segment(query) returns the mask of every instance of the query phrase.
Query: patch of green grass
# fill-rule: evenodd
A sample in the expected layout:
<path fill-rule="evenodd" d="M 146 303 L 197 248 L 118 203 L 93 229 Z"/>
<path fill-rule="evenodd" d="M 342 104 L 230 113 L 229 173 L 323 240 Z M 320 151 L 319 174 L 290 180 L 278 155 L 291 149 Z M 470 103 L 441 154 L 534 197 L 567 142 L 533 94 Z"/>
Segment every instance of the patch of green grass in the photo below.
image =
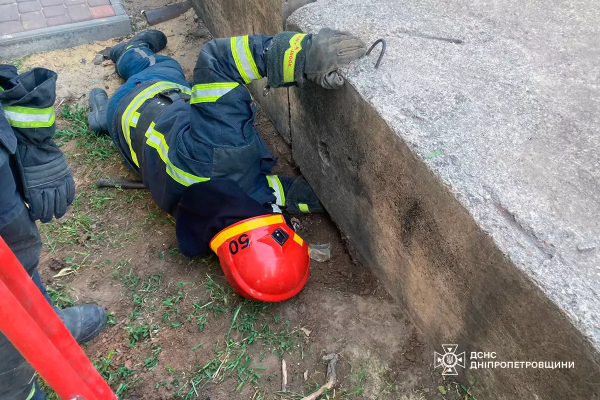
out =
<path fill-rule="evenodd" d="M 154 274 L 149 276 L 145 279 L 141 289 L 141 291 L 146 292 L 153 292 L 159 289 L 161 285 L 162 281 L 162 274 L 158 273 L 160 274 Z"/>
<path fill-rule="evenodd" d="M 111 312 L 107 314 L 107 325 L 111 326 L 115 326 L 116 324 L 116 317 L 114 313 L 115 312 Z"/>
<path fill-rule="evenodd" d="M 134 347 L 137 342 L 144 341 L 150 338 L 151 333 L 156 333 L 159 329 L 159 325 L 153 326 L 148 325 L 150 324 L 140 324 L 133 326 L 130 323 L 125 329 L 128 331 L 129 335 L 128 339 L 130 347 Z"/>
<path fill-rule="evenodd" d="M 149 370 L 152 370 L 159 362 L 159 356 L 162 350 L 162 346 L 160 344 L 156 344 L 152 346 L 152 352 L 151 356 L 147 358 L 144 362 L 143 366 Z"/>
<path fill-rule="evenodd" d="M 345 378 L 349 384 L 350 389 L 344 394 L 345 397 L 350 396 L 362 396 L 365 390 L 364 386 L 364 382 L 367 375 L 366 369 L 363 364 L 359 370 L 355 372 L 354 366 L 351 366 L 351 371 L 350 375 L 346 376 Z"/>
<path fill-rule="evenodd" d="M 91 240 L 99 240 L 98 236 L 94 234 L 92 227 L 93 221 L 90 217 L 82 213 L 75 213 L 75 214 L 67 218 L 41 225 L 41 230 L 45 237 L 51 240 L 55 250 L 56 248 L 56 244 L 69 245 L 75 245 L 83 237 L 87 238 L 89 236 Z"/>
<path fill-rule="evenodd" d="M 211 383 L 218 384 L 231 377 L 235 377 L 237 381 L 236 391 L 240 391 L 246 384 L 258 388 L 261 375 L 260 371 L 266 368 L 256 364 L 251 353 L 252 346 L 262 346 L 281 357 L 287 352 L 301 348 L 300 342 L 306 339 L 300 330 L 290 328 L 290 322 L 274 318 L 268 312 L 268 304 L 246 300 L 242 300 L 231 292 L 231 288 L 220 285 L 209 276 L 205 287 L 210 296 L 211 300 L 205 304 L 194 303 L 194 314 L 201 331 L 206 323 L 208 310 L 221 310 L 232 315 L 228 330 L 223 336 L 223 340 L 218 340 L 213 347 L 214 357 L 202 365 L 198 365 L 195 373 L 175 394 L 181 398 L 190 399 L 197 395 L 205 386 Z M 260 392 L 256 392 L 256 396 L 261 396 Z"/>
<path fill-rule="evenodd" d="M 99 211 L 105 210 L 108 206 L 112 200 L 116 199 L 113 191 L 101 190 L 96 189 L 88 193 L 89 199 L 89 203 L 92 209 Z"/>
<path fill-rule="evenodd" d="M 108 135 L 98 135 L 91 131 L 88 126 L 87 117 L 88 108 L 77 104 L 73 106 L 65 104 L 60 112 L 60 116 L 71 123 L 71 127 L 63 130 L 57 130 L 54 139 L 59 146 L 71 140 L 75 140 L 77 148 L 84 151 L 82 161 L 89 165 L 105 161 L 111 160 L 118 156 L 117 150 L 112 141 Z"/>
<path fill-rule="evenodd" d="M 182 290 L 178 289 L 176 295 L 170 297 L 163 300 L 162 304 L 165 310 L 165 312 L 162 318 L 163 321 L 169 321 L 172 317 L 180 315 L 180 310 L 177 304 L 183 299 L 184 295 Z M 178 325 L 173 327 L 180 326 Z"/>
<path fill-rule="evenodd" d="M 71 298 L 69 292 L 73 290 L 73 287 L 68 287 L 64 284 L 58 283 L 56 282 L 51 285 L 47 286 L 46 289 L 54 305 L 60 308 L 65 308 L 74 306 L 75 304 Z"/>
<path fill-rule="evenodd" d="M 106 358 L 91 361 L 100 374 L 113 389 L 118 397 L 121 398 L 123 394 L 133 387 L 135 383 L 141 379 L 140 377 L 131 380 L 136 371 L 129 369 L 123 365 L 117 368 L 114 367 L 112 358 L 114 354 L 114 350 L 110 350 Z"/>

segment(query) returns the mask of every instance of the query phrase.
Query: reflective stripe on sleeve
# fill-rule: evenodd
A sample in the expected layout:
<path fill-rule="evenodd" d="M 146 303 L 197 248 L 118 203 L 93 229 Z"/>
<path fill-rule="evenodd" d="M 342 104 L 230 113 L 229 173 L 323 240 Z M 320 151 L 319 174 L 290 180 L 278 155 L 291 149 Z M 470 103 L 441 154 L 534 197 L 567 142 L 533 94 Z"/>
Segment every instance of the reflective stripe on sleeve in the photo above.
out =
<path fill-rule="evenodd" d="M 132 146 L 131 133 L 130 128 L 137 126 L 137 120 L 136 116 L 139 117 L 139 113 L 137 111 L 142 104 L 147 100 L 154 97 L 161 92 L 170 89 L 179 89 L 182 93 L 191 94 L 190 88 L 185 86 L 179 85 L 175 83 L 162 81 L 163 82 L 158 82 L 144 89 L 130 102 L 122 116 L 121 125 L 124 137 L 129 147 L 132 160 L 136 166 L 140 166 Z"/>
<path fill-rule="evenodd" d="M 5 116 L 11 126 L 18 128 L 42 128 L 51 127 L 55 121 L 55 113 L 53 107 L 43 108 L 35 108 L 16 106 L 4 106 L 4 112 Z"/>
<path fill-rule="evenodd" d="M 223 96 L 238 86 L 239 84 L 235 82 L 224 82 L 220 83 L 216 83 L 198 84 L 193 86 L 191 95 L 190 104 L 204 103 L 207 102 L 216 102 L 219 98 Z"/>
<path fill-rule="evenodd" d="M 165 164 L 167 174 L 170 176 L 181 185 L 188 186 L 199 182 L 208 181 L 210 178 L 196 176 L 184 171 L 173 164 L 168 156 L 169 147 L 164 138 L 164 135 L 154 129 L 156 123 L 152 122 L 147 130 L 145 135 L 147 139 L 146 142 L 150 147 L 156 149 L 160 157 Z"/>
<path fill-rule="evenodd" d="M 306 34 L 295 34 L 290 40 L 290 47 L 286 51 L 284 56 L 283 65 L 283 72 L 284 82 L 289 83 L 294 82 L 294 78 L 295 64 L 298 52 L 300 52 L 302 49 L 301 43 Z"/>
<path fill-rule="evenodd" d="M 259 72 L 253 57 L 249 44 L 249 40 L 248 36 L 239 36 L 230 38 L 230 43 L 232 55 L 240 75 L 246 84 L 250 83 L 253 80 L 261 79 L 262 77 Z"/>
<path fill-rule="evenodd" d="M 268 181 L 269 187 L 270 187 L 274 190 L 274 194 L 276 198 L 276 204 L 279 206 L 285 206 L 285 195 L 280 181 L 277 175 L 267 175 L 266 177 Z"/>

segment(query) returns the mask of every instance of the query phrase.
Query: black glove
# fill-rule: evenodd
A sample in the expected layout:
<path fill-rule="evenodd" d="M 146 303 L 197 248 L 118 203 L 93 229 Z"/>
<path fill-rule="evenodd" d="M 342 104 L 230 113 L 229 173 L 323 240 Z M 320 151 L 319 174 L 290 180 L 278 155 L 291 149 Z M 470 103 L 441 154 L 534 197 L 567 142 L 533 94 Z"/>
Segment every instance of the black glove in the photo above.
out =
<path fill-rule="evenodd" d="M 345 32 L 325 28 L 320 30 L 317 35 L 313 35 L 306 59 L 305 72 L 307 79 L 327 89 L 337 89 L 344 85 L 344 80 L 337 70 L 340 66 L 346 65 L 364 56 L 367 50 L 365 43 L 357 37 Z"/>
<path fill-rule="evenodd" d="M 4 115 L 11 126 L 16 138 L 17 146 L 14 158 L 19 175 L 22 194 L 29 207 L 31 219 L 48 222 L 55 216 L 60 219 L 74 199 L 75 188 L 74 181 L 64 155 L 52 140 L 55 132 L 54 110 L 56 73 L 43 68 L 36 68 L 18 76 L 15 67 L 0 68 L 0 81 L 4 90 L 0 94 Z"/>
<path fill-rule="evenodd" d="M 318 198 L 304 177 L 300 176 L 294 180 L 286 194 L 286 211 L 291 214 L 310 213 L 323 213 L 324 209 Z"/>
<path fill-rule="evenodd" d="M 74 201 L 75 191 L 75 184 L 65 157 L 61 150 L 57 148 L 52 140 L 48 140 L 40 146 L 19 144 L 15 156 L 21 177 L 24 199 L 28 203 L 31 220 L 40 220 L 45 223 L 51 221 L 53 217 L 60 218 L 65 214 L 67 207 Z"/>

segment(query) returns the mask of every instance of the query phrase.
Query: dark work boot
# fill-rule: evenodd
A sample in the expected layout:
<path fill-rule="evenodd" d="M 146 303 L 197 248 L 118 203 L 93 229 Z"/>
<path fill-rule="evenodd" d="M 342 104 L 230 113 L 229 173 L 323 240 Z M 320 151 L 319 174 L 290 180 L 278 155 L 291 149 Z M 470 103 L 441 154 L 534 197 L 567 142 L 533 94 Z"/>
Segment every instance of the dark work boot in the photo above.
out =
<path fill-rule="evenodd" d="M 139 45 L 146 45 L 152 52 L 157 53 L 166 47 L 167 42 L 167 38 L 165 34 L 157 30 L 148 30 L 139 33 L 133 37 L 130 41 L 123 42 L 113 47 L 110 52 L 110 59 L 116 64 L 121 56 L 130 46 Z"/>
<path fill-rule="evenodd" d="M 90 91 L 89 98 L 89 105 L 92 110 L 88 115 L 88 121 L 90 130 L 97 133 L 108 132 L 107 110 L 108 100 L 108 96 L 105 90 L 99 88 L 95 88 Z"/>
<path fill-rule="evenodd" d="M 56 312 L 76 341 L 80 344 L 86 343 L 96 337 L 104 327 L 107 321 L 107 315 L 104 309 L 96 305 L 82 305 L 61 309 L 55 308 Z"/>

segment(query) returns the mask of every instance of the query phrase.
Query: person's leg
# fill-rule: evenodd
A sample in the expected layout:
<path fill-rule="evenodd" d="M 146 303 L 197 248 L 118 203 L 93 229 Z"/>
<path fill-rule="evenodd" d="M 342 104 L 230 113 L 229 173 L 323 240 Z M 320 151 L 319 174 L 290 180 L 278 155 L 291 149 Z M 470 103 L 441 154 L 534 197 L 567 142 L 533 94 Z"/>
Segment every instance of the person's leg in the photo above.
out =
<path fill-rule="evenodd" d="M 4 335 L 0 334 L 0 370 L 0 399 L 23 400 L 28 398 L 35 389 L 35 370 L 27 362 Z M 42 244 L 38 229 L 34 222 L 30 220 L 28 211 L 22 203 L 22 212 L 7 225 L 0 229 L 0 234 L 30 276 L 36 271 Z M 37 389 L 38 393 L 39 399 L 46 399 L 42 392 Z"/>
<path fill-rule="evenodd" d="M 116 72 L 127 81 L 107 100 L 106 92 L 102 89 L 94 89 L 90 94 L 90 105 L 92 112 L 88 114 L 91 129 L 96 132 L 104 132 L 109 131 L 113 140 L 118 140 L 118 134 L 112 131 L 113 120 L 118 106 L 123 98 L 140 84 L 150 80 L 166 81 L 189 87 L 189 83 L 185 80 L 185 75 L 179 63 L 171 57 L 155 54 L 166 46 L 166 36 L 158 31 L 145 31 L 135 36 L 132 40 L 120 44 L 114 47 L 111 52 L 111 58 L 115 63 Z"/>

